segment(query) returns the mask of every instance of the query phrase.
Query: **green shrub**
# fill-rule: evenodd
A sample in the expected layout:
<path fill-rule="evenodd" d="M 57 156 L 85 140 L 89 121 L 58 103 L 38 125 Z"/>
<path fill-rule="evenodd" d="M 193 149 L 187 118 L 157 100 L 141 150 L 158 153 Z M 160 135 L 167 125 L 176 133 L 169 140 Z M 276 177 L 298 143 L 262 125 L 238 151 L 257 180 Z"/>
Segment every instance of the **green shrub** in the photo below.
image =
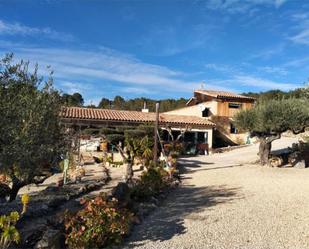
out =
<path fill-rule="evenodd" d="M 121 141 L 122 143 L 124 140 L 124 135 L 120 134 L 108 134 L 110 135 L 106 135 L 106 139 L 107 139 L 109 143 L 113 144 L 117 144 Z"/>
<path fill-rule="evenodd" d="M 91 128 L 86 128 L 88 129 L 84 129 L 82 132 L 83 135 L 91 135 L 93 136 L 98 135 L 100 134 L 100 130 L 99 129 Z"/>
<path fill-rule="evenodd" d="M 18 243 L 20 240 L 20 235 L 18 231 L 15 226 L 17 222 L 20 218 L 20 216 L 18 212 L 14 211 L 15 212 L 12 212 L 8 215 L 4 215 L 0 216 L 0 248 L 3 249 L 9 248 L 12 242 Z"/>
<path fill-rule="evenodd" d="M 155 168 L 150 168 L 145 172 L 142 174 L 140 179 L 132 189 L 131 194 L 132 199 L 139 201 L 143 201 L 148 199 L 152 196 L 154 196 L 158 194 L 165 188 L 169 185 L 170 181 L 169 175 L 168 174 L 163 168 L 159 167 Z"/>
<path fill-rule="evenodd" d="M 101 128 L 100 130 L 100 134 L 106 135 L 113 134 L 123 134 L 123 132 L 118 130 L 119 129 L 109 128 Z"/>
<path fill-rule="evenodd" d="M 108 201 L 106 197 L 102 195 L 90 200 L 83 200 L 84 208 L 74 215 L 66 214 L 65 218 L 66 240 L 66 244 L 71 248 L 100 248 L 121 243 L 124 235 L 128 234 L 131 222 L 133 216 L 127 209 L 121 208 L 117 205 L 117 201 L 115 200 Z"/>

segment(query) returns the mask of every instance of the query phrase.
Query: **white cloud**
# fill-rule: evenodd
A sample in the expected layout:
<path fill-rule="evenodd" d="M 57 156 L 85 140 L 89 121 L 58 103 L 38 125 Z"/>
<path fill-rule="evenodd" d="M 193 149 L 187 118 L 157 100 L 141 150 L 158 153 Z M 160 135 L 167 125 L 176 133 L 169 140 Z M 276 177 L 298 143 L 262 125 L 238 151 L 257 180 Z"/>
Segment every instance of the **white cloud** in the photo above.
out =
<path fill-rule="evenodd" d="M 17 46 L 14 50 L 17 59 L 22 59 L 29 60 L 33 63 L 38 62 L 40 69 L 50 65 L 54 72 L 55 79 L 61 80 L 60 85 L 63 89 L 70 92 L 80 90 L 84 93 L 87 89 L 81 84 L 74 83 L 84 79 L 85 83 L 94 82 L 102 82 L 101 90 L 105 82 L 116 82 L 132 89 L 138 86 L 143 86 L 148 89 L 172 89 L 176 92 L 184 92 L 193 84 L 192 80 L 186 80 L 186 75 L 182 72 L 169 69 L 169 68 L 153 64 L 145 63 L 131 56 L 108 49 L 100 49 L 96 52 L 83 50 L 63 49 L 38 48 L 30 48 L 22 46 Z M 5 45 L 0 44 L 0 52 L 2 47 L 8 50 L 12 50 L 10 45 L 8 49 Z M 47 73 L 47 71 L 42 72 Z"/>
<path fill-rule="evenodd" d="M 206 67 L 216 70 L 231 71 L 228 75 L 225 72 L 220 79 L 201 78 L 201 76 L 196 77 L 192 80 L 192 74 L 188 74 L 162 66 L 143 62 L 130 55 L 124 54 L 107 48 L 103 48 L 93 51 L 78 49 L 54 49 L 38 47 L 27 47 L 16 44 L 14 51 L 17 59 L 22 59 L 29 60 L 33 63 L 38 62 L 40 69 L 50 65 L 54 72 L 55 83 L 60 89 L 70 93 L 79 92 L 87 99 L 97 100 L 103 96 L 109 97 L 122 93 L 138 95 L 153 95 L 157 94 L 168 97 L 183 95 L 187 96 L 191 94 L 193 90 L 201 87 L 200 82 L 205 79 L 206 83 L 205 88 L 212 89 L 235 91 L 243 89 L 244 86 L 250 86 L 252 90 L 256 89 L 265 90 L 277 88 L 284 90 L 295 88 L 293 84 L 277 82 L 248 75 L 233 67 L 227 65 L 207 64 Z M 0 51 L 7 50 L 11 50 L 13 44 L 7 44 L 3 45 L 0 40 Z M 268 70 L 276 70 L 274 69 L 268 68 Z"/>
<path fill-rule="evenodd" d="M 93 89 L 91 85 L 89 84 L 75 82 L 65 81 L 59 81 L 60 84 L 65 92 L 71 94 L 78 92 L 80 93 L 83 92 Z"/>
<path fill-rule="evenodd" d="M 272 6 L 276 8 L 278 8 L 282 6 L 287 0 L 206 0 L 205 3 L 207 8 L 214 10 L 221 10 L 226 11 L 230 13 L 246 13 L 250 10 L 254 9 L 258 6 L 261 5 L 265 5 Z"/>
<path fill-rule="evenodd" d="M 301 13 L 297 13 L 292 16 L 292 19 L 298 23 L 299 24 L 295 27 L 298 31 L 298 33 L 294 35 L 289 37 L 290 40 L 298 44 L 309 45 L 309 13 L 305 12 L 299 12 Z"/>
<path fill-rule="evenodd" d="M 221 72 L 225 74 L 229 74 L 238 72 L 238 70 L 232 66 L 223 64 L 207 63 L 209 64 L 205 64 L 205 68 L 220 72 Z"/>
<path fill-rule="evenodd" d="M 286 69 L 282 67 L 270 66 L 266 66 L 262 67 L 259 67 L 258 70 L 260 70 L 260 71 L 272 74 L 283 75 L 287 75 L 289 73 Z"/>
<path fill-rule="evenodd" d="M 309 21 L 308 23 L 308 27 L 303 29 L 301 32 L 294 36 L 290 38 L 293 42 L 300 44 L 309 45 Z"/>
<path fill-rule="evenodd" d="M 258 52 L 256 52 L 250 55 L 249 58 L 250 60 L 255 59 L 264 59 L 266 60 L 278 55 L 279 54 L 281 54 L 284 50 L 286 46 L 284 43 L 280 43 L 273 47 L 262 50 Z"/>
<path fill-rule="evenodd" d="M 74 39 L 72 35 L 55 31 L 47 27 L 43 28 L 31 27 L 21 24 L 17 22 L 13 23 L 6 22 L 2 20 L 0 20 L 0 35 L 12 35 L 31 36 L 35 36 L 42 35 L 46 37 L 54 40 L 69 41 L 73 41 Z"/>
<path fill-rule="evenodd" d="M 257 87 L 258 88 L 268 90 L 272 89 L 289 90 L 293 89 L 297 87 L 295 84 L 289 83 L 285 83 L 277 82 L 270 80 L 256 77 L 248 75 L 238 75 L 233 78 L 232 81 L 234 80 L 235 84 L 239 84 L 245 86 Z"/>
<path fill-rule="evenodd" d="M 285 63 L 284 66 L 287 67 L 295 67 L 297 68 L 302 67 L 300 68 L 308 67 L 309 61 L 309 56 L 307 56 L 300 58 L 296 59 L 292 59 Z"/>

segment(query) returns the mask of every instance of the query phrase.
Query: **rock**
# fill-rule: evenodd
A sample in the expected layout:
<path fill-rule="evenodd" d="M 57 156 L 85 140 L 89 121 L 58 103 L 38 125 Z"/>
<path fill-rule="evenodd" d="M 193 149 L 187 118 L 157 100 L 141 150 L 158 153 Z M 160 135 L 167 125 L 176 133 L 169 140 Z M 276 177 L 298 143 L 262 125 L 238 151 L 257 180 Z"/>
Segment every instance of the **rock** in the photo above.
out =
<path fill-rule="evenodd" d="M 40 241 L 38 241 L 34 248 L 37 249 L 59 249 L 63 248 L 63 236 L 60 230 L 49 229 L 43 233 L 43 235 Z"/>
<path fill-rule="evenodd" d="M 125 183 L 124 182 L 120 182 L 112 191 L 112 196 L 117 199 L 120 203 L 124 202 L 128 202 L 130 198 L 130 190 L 129 186 Z"/>
<path fill-rule="evenodd" d="M 306 166 L 305 160 L 301 160 L 297 162 L 296 162 L 294 166 L 294 168 L 302 169 L 307 167 Z"/>
<path fill-rule="evenodd" d="M 153 197 L 151 197 L 150 201 L 156 205 L 157 207 L 159 204 L 159 202 L 157 198 Z"/>

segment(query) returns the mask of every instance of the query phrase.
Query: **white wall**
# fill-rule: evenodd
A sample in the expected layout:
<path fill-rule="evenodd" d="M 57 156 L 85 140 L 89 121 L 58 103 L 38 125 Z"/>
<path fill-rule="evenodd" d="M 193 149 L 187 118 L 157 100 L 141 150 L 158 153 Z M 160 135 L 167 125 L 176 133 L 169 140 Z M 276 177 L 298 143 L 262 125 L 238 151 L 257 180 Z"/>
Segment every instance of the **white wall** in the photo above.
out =
<path fill-rule="evenodd" d="M 201 109 L 199 105 L 203 105 L 204 107 L 209 108 L 212 114 L 216 115 L 217 113 L 217 102 L 215 101 L 208 101 L 210 102 L 205 102 L 192 106 L 190 106 L 166 112 L 164 113 L 178 115 L 193 116 L 202 117 L 202 113 Z"/>

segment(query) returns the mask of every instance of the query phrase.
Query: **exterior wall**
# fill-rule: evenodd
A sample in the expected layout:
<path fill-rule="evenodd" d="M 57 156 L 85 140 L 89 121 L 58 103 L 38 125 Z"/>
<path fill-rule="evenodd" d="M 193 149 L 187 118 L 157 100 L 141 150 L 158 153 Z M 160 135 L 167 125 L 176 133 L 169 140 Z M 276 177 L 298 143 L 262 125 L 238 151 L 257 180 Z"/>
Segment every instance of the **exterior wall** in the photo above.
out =
<path fill-rule="evenodd" d="M 212 99 L 212 100 L 194 105 L 166 112 L 164 113 L 168 114 L 181 115 L 202 117 L 202 113 L 200 105 L 201 106 L 202 106 L 210 109 L 211 115 L 217 116 L 232 117 L 240 110 L 243 110 L 248 109 L 253 107 L 253 103 L 248 102 L 230 101 L 224 101 L 216 100 Z M 229 103 L 241 104 L 242 105 L 240 109 L 233 108 L 229 108 Z"/>
<path fill-rule="evenodd" d="M 174 110 L 166 112 L 164 113 L 168 114 L 177 115 L 194 116 L 202 117 L 202 113 L 197 105 L 193 105 L 195 106 L 190 106 Z"/>
<path fill-rule="evenodd" d="M 199 93 L 195 93 L 195 99 L 198 104 L 194 104 L 194 100 L 186 107 L 167 112 L 167 114 L 182 115 L 202 117 L 202 110 L 201 106 L 209 108 L 210 112 L 210 117 L 208 118 L 216 124 L 216 128 L 219 132 L 230 140 L 237 144 L 241 144 L 246 142 L 247 134 L 245 133 L 232 134 L 230 128 L 231 130 L 231 121 L 233 116 L 241 110 L 251 109 L 254 105 L 253 101 L 247 100 L 241 100 L 237 99 L 233 100 L 227 99 L 219 99 L 201 94 Z M 210 142 L 209 141 L 209 146 L 211 149 L 213 142 L 213 129 L 207 130 Z M 241 104 L 241 108 L 229 108 L 229 103 Z"/>
<path fill-rule="evenodd" d="M 224 101 L 220 102 L 217 102 L 217 114 L 214 115 L 221 116 L 232 117 L 238 112 L 241 110 L 244 110 L 249 109 L 253 107 L 253 103 L 248 102 L 230 101 Z M 237 109 L 238 108 L 229 108 L 229 103 L 241 104 L 242 105 L 241 108 Z"/>
<path fill-rule="evenodd" d="M 205 107 L 210 109 L 211 115 L 216 115 L 218 106 L 216 101 L 208 101 L 210 102 L 205 102 L 195 105 L 182 108 L 166 112 L 164 113 L 169 114 L 178 115 L 195 116 L 202 117 L 202 112 L 200 106 L 201 105 Z"/>

